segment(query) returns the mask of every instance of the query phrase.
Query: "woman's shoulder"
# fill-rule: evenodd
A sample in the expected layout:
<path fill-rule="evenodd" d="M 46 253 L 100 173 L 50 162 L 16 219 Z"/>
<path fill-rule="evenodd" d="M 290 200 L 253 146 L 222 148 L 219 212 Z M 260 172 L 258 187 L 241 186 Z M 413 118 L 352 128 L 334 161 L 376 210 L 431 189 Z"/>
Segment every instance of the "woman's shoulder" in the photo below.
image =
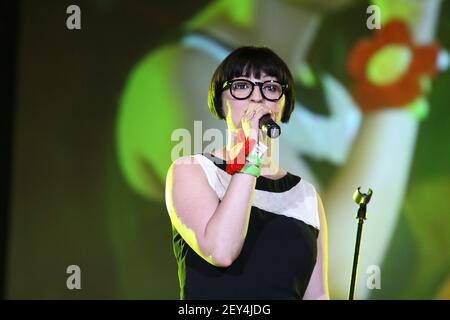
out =
<path fill-rule="evenodd" d="M 310 191 L 308 192 L 317 193 L 317 190 L 313 183 L 303 177 L 301 179 L 301 184 L 304 189 Z"/>
<path fill-rule="evenodd" d="M 197 161 L 195 155 L 186 155 L 178 158 L 173 161 L 172 162 L 172 166 L 182 166 L 194 164 L 198 164 L 198 159 Z"/>
<path fill-rule="evenodd" d="M 200 162 L 204 160 L 202 160 L 196 155 L 187 155 L 178 158 L 172 162 L 168 170 L 166 179 L 166 183 L 176 183 L 174 184 L 185 183 L 182 181 L 187 181 L 192 184 L 196 184 L 196 182 L 202 183 L 204 182 L 208 183 L 207 175 L 205 172 L 204 165 Z"/>
<path fill-rule="evenodd" d="M 215 166 L 211 158 L 203 154 L 196 154 L 192 155 L 187 155 L 180 157 L 173 161 L 168 171 L 177 172 L 177 173 L 182 172 L 183 176 L 188 175 L 193 176 L 197 176 L 201 173 L 208 175 L 208 173 L 215 170 Z"/>
<path fill-rule="evenodd" d="M 184 165 L 182 166 L 191 165 L 198 165 L 203 166 L 203 164 L 208 163 L 214 164 L 215 163 L 225 163 L 225 160 L 221 159 L 222 158 L 217 157 L 210 153 L 197 153 L 199 154 L 187 155 L 178 158 L 172 162 L 172 165 L 178 165 L 176 166 Z"/>
<path fill-rule="evenodd" d="M 293 177 L 298 177 L 299 179 L 297 184 L 286 195 L 285 203 L 290 209 L 290 211 L 294 212 L 294 216 L 312 226 L 319 231 L 321 227 L 320 216 L 320 198 L 316 189 L 314 185 L 309 181 L 305 179 L 289 173 Z"/>
<path fill-rule="evenodd" d="M 168 170 L 168 174 L 173 178 L 171 179 L 180 178 L 185 178 L 190 176 L 194 177 L 199 175 L 197 174 L 201 171 L 201 167 L 197 158 L 193 155 L 187 155 L 178 158 L 173 161 L 172 162 Z"/>
<path fill-rule="evenodd" d="M 317 190 L 317 189 L 313 183 L 306 179 L 290 172 L 286 172 L 291 178 L 297 182 L 294 187 L 295 191 L 291 193 L 292 197 L 297 197 L 298 200 L 314 203 L 316 202 L 318 198 L 320 198 L 319 194 Z"/>
<path fill-rule="evenodd" d="M 201 154 L 195 154 L 181 157 L 175 160 L 170 167 L 166 179 L 166 185 L 184 185 L 186 190 L 190 190 L 191 193 L 194 188 L 196 191 L 203 190 L 202 192 L 206 192 L 206 188 L 214 192 L 219 197 L 221 188 L 218 186 L 217 173 L 216 166 L 205 156 Z"/>

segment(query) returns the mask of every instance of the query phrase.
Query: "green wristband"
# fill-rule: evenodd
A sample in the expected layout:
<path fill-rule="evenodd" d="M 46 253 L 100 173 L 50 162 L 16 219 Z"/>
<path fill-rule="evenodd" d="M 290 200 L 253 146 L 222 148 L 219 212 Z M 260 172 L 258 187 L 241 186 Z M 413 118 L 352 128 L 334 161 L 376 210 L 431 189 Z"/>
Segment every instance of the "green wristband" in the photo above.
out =
<path fill-rule="evenodd" d="M 244 167 L 238 172 L 248 174 L 253 176 L 257 178 L 260 176 L 260 169 L 257 167 L 251 164 L 248 163 L 244 165 Z"/>
<path fill-rule="evenodd" d="M 260 167 L 262 163 L 262 158 L 255 155 L 249 154 L 246 158 L 247 161 L 251 164 L 252 164 L 258 168 L 260 168 Z"/>

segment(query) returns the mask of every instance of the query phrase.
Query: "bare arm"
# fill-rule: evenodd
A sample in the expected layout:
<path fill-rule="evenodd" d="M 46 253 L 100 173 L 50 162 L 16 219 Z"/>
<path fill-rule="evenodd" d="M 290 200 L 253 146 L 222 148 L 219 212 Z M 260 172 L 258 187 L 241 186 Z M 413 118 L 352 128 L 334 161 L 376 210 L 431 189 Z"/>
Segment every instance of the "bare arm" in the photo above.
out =
<path fill-rule="evenodd" d="M 224 198 L 220 202 L 214 191 L 209 185 L 203 170 L 193 157 L 179 159 L 172 164 L 167 175 L 166 192 L 166 203 L 171 221 L 177 230 L 185 240 L 203 259 L 216 266 L 227 267 L 237 258 L 241 251 L 246 236 L 254 188 L 256 183 L 256 178 L 246 174 L 236 174 L 232 176 L 231 181 L 225 193 Z M 190 163 L 185 161 L 190 159 Z"/>
<path fill-rule="evenodd" d="M 329 300 L 328 281 L 328 231 L 325 213 L 320 196 L 317 194 L 318 207 L 320 222 L 320 227 L 319 236 L 317 240 L 317 260 L 309 283 L 303 299 L 308 300 Z"/>

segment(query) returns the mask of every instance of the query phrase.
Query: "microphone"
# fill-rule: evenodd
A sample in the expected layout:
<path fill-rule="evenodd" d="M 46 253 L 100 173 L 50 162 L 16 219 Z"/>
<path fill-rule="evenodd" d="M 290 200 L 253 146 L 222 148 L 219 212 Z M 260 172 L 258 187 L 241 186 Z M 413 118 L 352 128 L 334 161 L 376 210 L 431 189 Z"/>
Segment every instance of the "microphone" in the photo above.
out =
<path fill-rule="evenodd" d="M 281 129 L 279 125 L 271 118 L 270 114 L 265 114 L 267 115 L 262 116 L 259 121 L 259 128 L 263 130 L 269 137 L 273 139 L 278 137 L 281 133 Z"/>

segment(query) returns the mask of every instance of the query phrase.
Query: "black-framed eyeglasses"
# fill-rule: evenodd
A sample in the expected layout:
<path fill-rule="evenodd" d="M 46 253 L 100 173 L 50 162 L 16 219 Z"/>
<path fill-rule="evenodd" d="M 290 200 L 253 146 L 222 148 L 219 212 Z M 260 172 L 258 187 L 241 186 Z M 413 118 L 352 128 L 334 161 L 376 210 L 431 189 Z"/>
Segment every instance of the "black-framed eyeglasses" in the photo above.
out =
<path fill-rule="evenodd" d="M 236 99 L 240 100 L 244 100 L 250 97 L 255 87 L 258 86 L 263 97 L 267 100 L 272 101 L 276 101 L 280 99 L 288 86 L 287 84 L 283 84 L 278 81 L 274 80 L 270 80 L 262 82 L 253 82 L 247 79 L 233 79 L 235 80 L 226 81 L 223 88 L 225 91 L 228 87 L 231 95 Z"/>

